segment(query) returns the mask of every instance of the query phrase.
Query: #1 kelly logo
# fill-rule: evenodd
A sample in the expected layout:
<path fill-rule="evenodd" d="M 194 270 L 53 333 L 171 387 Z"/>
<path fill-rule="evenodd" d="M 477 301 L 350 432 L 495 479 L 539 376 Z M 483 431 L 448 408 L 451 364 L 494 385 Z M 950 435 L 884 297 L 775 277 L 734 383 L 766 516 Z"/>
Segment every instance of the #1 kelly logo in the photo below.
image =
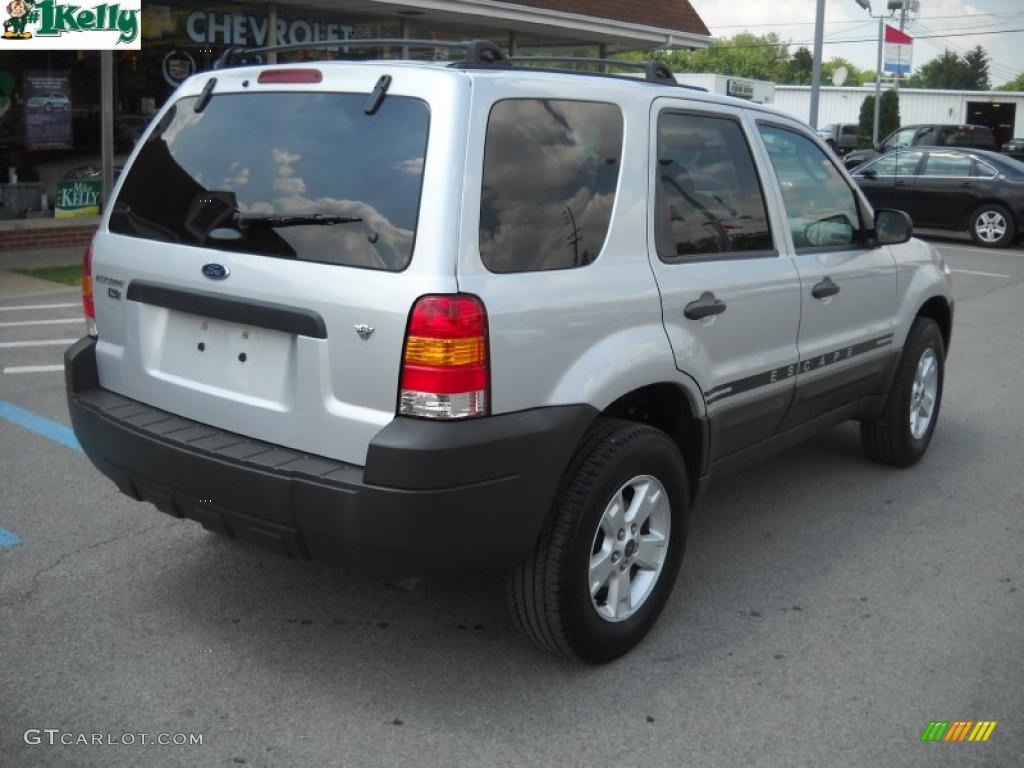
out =
<path fill-rule="evenodd" d="M 0 49 L 33 49 L 40 50 L 69 49 L 73 50 L 126 49 L 139 50 L 141 46 L 141 0 L 125 0 L 119 3 L 64 4 L 54 0 L 9 0 L 3 10 L 3 32 L 0 36 Z"/>

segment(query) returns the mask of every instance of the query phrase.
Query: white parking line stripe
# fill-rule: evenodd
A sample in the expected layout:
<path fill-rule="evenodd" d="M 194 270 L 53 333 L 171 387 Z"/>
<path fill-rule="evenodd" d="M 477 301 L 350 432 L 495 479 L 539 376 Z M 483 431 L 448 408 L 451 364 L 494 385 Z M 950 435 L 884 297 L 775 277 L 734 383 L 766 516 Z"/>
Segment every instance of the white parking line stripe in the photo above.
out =
<path fill-rule="evenodd" d="M 64 319 L 53 319 L 29 321 L 18 321 L 14 322 L 0 323 L 0 328 L 7 327 L 14 327 L 40 325 L 50 325 L 61 324 L 82 323 L 86 322 L 83 316 L 82 318 Z"/>
<path fill-rule="evenodd" d="M 63 303 L 39 305 L 10 306 L 4 307 L 0 307 L 0 311 L 34 310 L 61 308 L 69 308 L 82 306 L 80 302 L 76 302 L 72 303 Z"/>
<path fill-rule="evenodd" d="M 957 273 L 969 274 L 997 278 L 1010 278 L 1011 275 L 992 273 L 980 271 L 959 269 L 951 269 L 952 272 Z"/>
<path fill-rule="evenodd" d="M 74 343 L 78 339 L 52 339 L 50 340 L 28 341 L 4 342 L 0 342 L 0 349 L 9 348 L 27 348 L 47 346 L 65 346 Z"/>
<path fill-rule="evenodd" d="M 16 366 L 12 367 L 6 367 L 2 370 L 4 374 L 13 374 L 32 373 L 47 372 L 64 371 L 63 363 L 59 365 Z"/>

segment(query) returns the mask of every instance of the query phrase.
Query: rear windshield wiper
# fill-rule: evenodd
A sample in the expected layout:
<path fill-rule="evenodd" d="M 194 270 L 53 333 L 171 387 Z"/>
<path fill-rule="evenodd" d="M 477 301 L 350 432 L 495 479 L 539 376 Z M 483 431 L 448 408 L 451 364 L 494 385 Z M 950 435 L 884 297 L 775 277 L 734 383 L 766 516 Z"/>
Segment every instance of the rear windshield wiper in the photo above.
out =
<path fill-rule="evenodd" d="M 232 220 L 241 227 L 257 224 L 275 228 L 282 227 L 313 225 L 332 225 L 362 222 L 363 218 L 323 214 L 318 213 L 305 215 L 289 215 L 235 212 Z"/>

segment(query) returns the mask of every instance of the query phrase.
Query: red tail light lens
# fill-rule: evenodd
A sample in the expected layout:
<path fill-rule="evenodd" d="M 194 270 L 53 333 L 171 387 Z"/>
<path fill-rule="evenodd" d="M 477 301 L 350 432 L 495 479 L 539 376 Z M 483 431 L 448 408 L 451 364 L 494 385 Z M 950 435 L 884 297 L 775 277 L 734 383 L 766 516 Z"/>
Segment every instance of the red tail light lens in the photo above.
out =
<path fill-rule="evenodd" d="M 96 336 L 95 312 L 93 296 L 92 271 L 93 248 L 90 243 L 85 252 L 83 258 L 82 291 L 82 296 L 83 310 L 87 323 L 87 332 L 92 336 Z"/>
<path fill-rule="evenodd" d="M 401 379 L 399 413 L 403 415 L 437 419 L 456 419 L 487 415 L 489 406 L 489 373 L 486 311 L 481 301 L 475 296 L 458 294 L 420 297 L 411 311 L 404 347 Z"/>

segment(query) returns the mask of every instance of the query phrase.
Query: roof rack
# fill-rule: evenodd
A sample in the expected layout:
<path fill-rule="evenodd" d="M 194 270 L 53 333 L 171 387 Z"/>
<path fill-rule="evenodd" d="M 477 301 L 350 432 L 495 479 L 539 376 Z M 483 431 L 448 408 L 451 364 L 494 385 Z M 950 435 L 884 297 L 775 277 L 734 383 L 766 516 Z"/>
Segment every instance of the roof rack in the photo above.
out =
<path fill-rule="evenodd" d="M 558 64 L 579 64 L 611 66 L 639 69 L 643 71 L 645 80 L 653 82 L 678 84 L 670 69 L 662 62 L 656 60 L 634 61 L 599 58 L 566 57 L 538 55 L 540 56 L 519 56 L 511 57 L 507 60 L 513 64 L 521 63 L 548 62 Z M 585 71 L 579 74 L 587 74 Z"/>
<path fill-rule="evenodd" d="M 466 51 L 464 58 L 449 65 L 464 68 L 493 68 L 516 69 L 516 64 L 537 63 L 567 64 L 574 65 L 573 69 L 555 69 L 546 71 L 568 71 L 576 74 L 598 76 L 617 76 L 611 73 L 583 71 L 575 68 L 579 64 L 639 69 L 647 82 L 670 85 L 701 91 L 707 89 L 678 83 L 669 68 L 662 62 L 654 60 L 640 61 L 630 61 L 614 59 L 552 56 L 524 56 L 508 57 L 499 46 L 489 40 L 444 41 L 420 39 L 390 38 L 373 38 L 369 39 L 321 41 L 308 43 L 297 43 L 255 48 L 229 48 L 215 61 L 214 70 L 237 64 L 253 63 L 250 58 L 261 54 L 294 51 L 324 49 L 419 48 L 445 49 Z"/>
<path fill-rule="evenodd" d="M 322 41 L 305 43 L 297 43 L 246 49 L 240 48 L 227 48 L 215 63 L 214 69 L 220 69 L 231 65 L 233 59 L 238 58 L 244 63 L 247 58 L 267 53 L 273 53 L 305 50 L 345 48 L 349 49 L 390 47 L 409 48 L 455 49 L 465 51 L 465 63 L 474 66 L 484 66 L 508 61 L 500 46 L 485 40 L 459 41 L 461 42 L 397 38 L 375 38 L 370 39 Z"/>

